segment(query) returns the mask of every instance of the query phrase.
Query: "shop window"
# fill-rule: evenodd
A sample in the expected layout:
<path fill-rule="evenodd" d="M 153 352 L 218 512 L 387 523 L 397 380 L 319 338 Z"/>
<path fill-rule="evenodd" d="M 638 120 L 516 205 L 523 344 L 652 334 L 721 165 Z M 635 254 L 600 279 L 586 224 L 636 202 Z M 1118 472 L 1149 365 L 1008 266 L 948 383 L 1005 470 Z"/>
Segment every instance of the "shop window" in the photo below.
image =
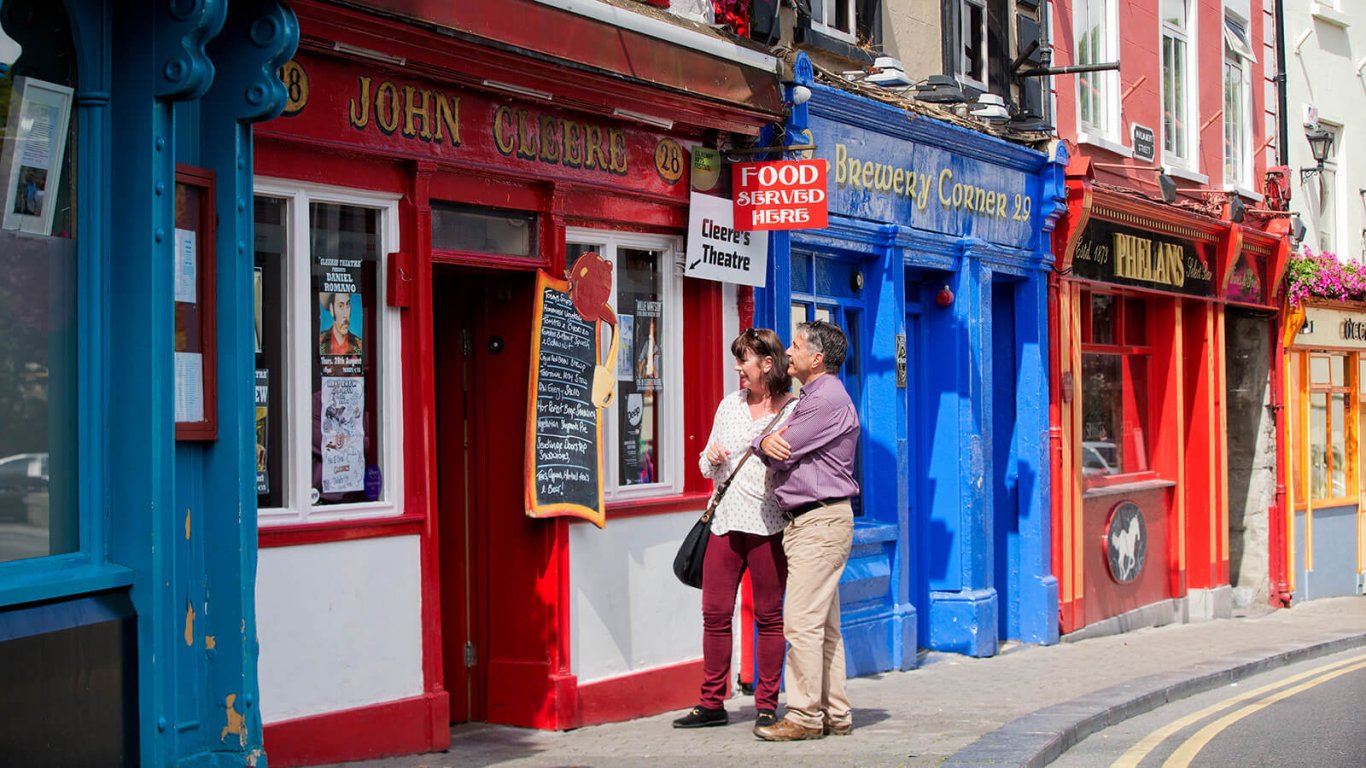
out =
<path fill-rule="evenodd" d="M 1115 0 L 1079 0 L 1074 6 L 1076 37 L 1076 62 L 1080 65 L 1107 63 L 1118 60 L 1117 40 L 1118 26 Z M 1118 141 L 1119 108 L 1118 92 L 1119 77 L 1116 71 L 1081 72 L 1077 76 L 1079 120 L 1083 132 Z"/>
<path fill-rule="evenodd" d="M 1252 187 L 1252 160 L 1251 143 L 1252 139 L 1251 90 L 1251 66 L 1255 61 L 1248 35 L 1246 22 L 1230 15 L 1224 19 L 1224 184 L 1248 189 Z"/>
<path fill-rule="evenodd" d="M 0 226 L 0 563 L 76 552 L 79 548 L 80 520 L 77 487 L 79 461 L 77 430 L 82 394 L 78 388 L 77 325 L 91 323 L 77 308 L 78 277 L 76 179 L 73 170 L 77 140 L 72 105 L 75 54 L 66 20 L 60 7 L 45 14 L 47 38 L 35 56 L 25 55 L 17 42 L 0 32 L 0 173 L 3 192 Z"/>
<path fill-rule="evenodd" d="M 578 229 L 567 234 L 567 263 L 572 264 L 583 253 L 595 252 L 612 264 L 613 292 L 610 302 L 618 317 L 619 348 L 615 366 L 617 392 L 604 420 L 604 494 L 609 501 L 677 494 L 682 491 L 684 463 L 678 447 L 682 445 L 683 403 L 681 280 L 673 266 L 678 247 L 676 239 Z M 611 343 L 608 329 L 604 329 L 603 350 Z"/>
<path fill-rule="evenodd" d="M 397 247 L 394 201 L 318 189 L 291 189 L 258 182 L 255 227 L 257 492 L 263 525 L 395 514 L 399 498 L 401 427 L 397 397 L 399 378 L 397 320 L 384 304 L 382 255 Z"/>
<path fill-rule="evenodd" d="M 1161 0 L 1162 84 L 1162 114 L 1164 159 L 1171 164 L 1184 168 L 1190 165 L 1191 115 L 1192 96 L 1191 74 L 1196 70 L 1191 61 L 1191 0 Z"/>
<path fill-rule="evenodd" d="M 1081 394 L 1082 400 L 1082 473 L 1088 486 L 1104 485 L 1120 480 L 1134 480 L 1151 471 L 1148 437 L 1150 392 L 1149 377 L 1151 350 L 1147 345 L 1148 334 L 1146 305 L 1141 298 L 1112 294 L 1089 293 L 1083 297 Z"/>
<path fill-rule="evenodd" d="M 1312 501 L 1337 500 L 1348 496 L 1348 478 L 1356 477 L 1354 452 L 1348 450 L 1348 438 L 1356 436 L 1348 420 L 1357 416 L 1349 410 L 1356 406 L 1353 382 L 1348 379 L 1354 371 L 1347 354 L 1308 354 L 1308 408 L 1307 438 L 1309 467 L 1309 488 Z"/>

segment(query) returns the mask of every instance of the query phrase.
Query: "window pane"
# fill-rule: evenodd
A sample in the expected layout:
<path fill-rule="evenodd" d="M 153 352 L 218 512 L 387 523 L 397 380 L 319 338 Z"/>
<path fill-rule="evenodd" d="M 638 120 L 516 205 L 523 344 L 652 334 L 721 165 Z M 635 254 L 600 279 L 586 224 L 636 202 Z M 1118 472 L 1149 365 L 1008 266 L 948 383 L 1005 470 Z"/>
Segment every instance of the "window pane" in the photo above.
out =
<path fill-rule="evenodd" d="M 34 34 L 42 36 L 43 49 L 19 62 L 20 46 L 0 32 L 0 156 L 6 158 L 0 245 L 0 562 L 74 552 L 79 548 L 77 470 L 76 266 L 73 158 L 76 144 L 71 91 L 74 55 L 69 37 L 48 30 L 69 27 L 63 19 Z M 57 3 L 55 17 L 64 14 Z"/>
<path fill-rule="evenodd" d="M 1124 472 L 1146 471 L 1150 469 L 1149 456 L 1146 444 L 1146 426 L 1149 402 L 1148 377 L 1148 359 L 1146 355 L 1133 355 L 1125 358 L 1124 405 L 1122 430 L 1123 442 Z"/>
<path fill-rule="evenodd" d="M 379 211 L 371 209 L 330 203 L 310 204 L 310 225 L 312 288 L 310 294 L 317 354 L 309 354 L 313 362 L 313 488 L 316 505 L 372 501 L 380 497 L 380 483 L 367 481 L 367 473 L 379 480 L 379 435 L 377 350 Z"/>
<path fill-rule="evenodd" d="M 1329 363 L 1331 384 L 1335 387 L 1345 386 L 1345 377 L 1346 355 L 1332 355 L 1327 358 Z"/>
<path fill-rule="evenodd" d="M 255 245 L 254 267 L 255 349 L 256 482 L 259 508 L 276 508 L 286 506 L 284 491 L 283 435 L 285 426 L 284 349 L 285 270 L 289 203 L 279 198 L 256 197 L 254 217 Z"/>
<path fill-rule="evenodd" d="M 1305 452 L 1307 448 L 1302 434 L 1303 422 L 1300 406 L 1285 408 L 1289 432 L 1292 436 L 1288 456 L 1293 488 L 1293 504 L 1303 504 L 1306 496 Z M 1291 369 L 1290 376 L 1290 391 L 1294 392 L 1298 391 L 1302 381 L 1305 355 L 1294 351 L 1290 356 Z"/>
<path fill-rule="evenodd" d="M 1162 0 L 1161 7 L 1161 16 L 1163 23 L 1177 28 L 1184 29 L 1186 25 L 1187 13 L 1187 0 Z"/>
<path fill-rule="evenodd" d="M 1117 344 L 1115 329 L 1116 297 L 1112 295 L 1100 294 L 1093 294 L 1091 301 L 1091 343 L 1098 344 Z"/>
<path fill-rule="evenodd" d="M 624 327 L 629 315 L 632 329 L 629 335 L 623 330 L 622 344 L 632 350 L 631 374 L 627 380 L 618 382 L 619 392 L 614 407 L 618 424 L 618 483 L 622 486 L 662 482 L 659 472 L 661 454 L 670 444 L 671 436 L 662 433 L 665 398 L 678 396 L 666 388 L 668 356 L 664 341 L 666 317 L 663 290 L 663 254 L 659 251 L 618 247 L 615 274 L 617 285 L 617 311 Z"/>
<path fill-rule="evenodd" d="M 1118 474 L 1122 471 L 1121 438 L 1124 423 L 1123 412 L 1122 358 L 1116 355 L 1083 354 L 1082 393 L 1083 400 L 1082 471 L 1084 477 Z"/>
<path fill-rule="evenodd" d="M 1328 384 L 1329 374 L 1330 365 L 1327 356 L 1310 356 L 1310 385 Z"/>
<path fill-rule="evenodd" d="M 1148 342 L 1147 327 L 1146 302 L 1140 298 L 1126 297 L 1123 304 L 1125 316 L 1124 333 L 1124 344 L 1135 346 L 1146 346 Z"/>
<path fill-rule="evenodd" d="M 1346 467 L 1345 444 L 1346 395 L 1341 393 L 1330 394 L 1331 412 L 1330 430 L 1331 450 L 1330 455 L 1333 498 L 1340 498 L 1346 495 Z"/>
<path fill-rule="evenodd" d="M 440 250 L 455 250 L 514 256 L 533 257 L 537 255 L 535 232 L 536 216 L 529 214 L 507 213 L 490 210 L 476 210 L 448 204 L 434 203 L 432 207 L 432 248 Z"/>
<path fill-rule="evenodd" d="M 1310 417 L 1309 428 L 1311 483 L 1312 499 L 1322 499 L 1327 497 L 1328 489 L 1328 456 L 1329 450 L 1327 428 L 1327 393 L 1310 393 Z"/>

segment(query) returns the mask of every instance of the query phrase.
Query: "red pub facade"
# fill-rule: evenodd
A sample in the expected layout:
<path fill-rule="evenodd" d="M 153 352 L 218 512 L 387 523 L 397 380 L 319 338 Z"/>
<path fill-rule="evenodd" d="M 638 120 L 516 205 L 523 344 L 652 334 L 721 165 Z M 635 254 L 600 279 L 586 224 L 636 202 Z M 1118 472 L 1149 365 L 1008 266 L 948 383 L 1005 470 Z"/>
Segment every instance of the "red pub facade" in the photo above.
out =
<path fill-rule="evenodd" d="M 292 97 L 284 115 L 256 132 L 257 416 L 261 558 L 257 585 L 265 743 L 273 765 L 306 764 L 447 748 L 451 722 L 479 721 L 559 730 L 692 704 L 700 677 L 699 595 L 675 582 L 668 564 L 680 536 L 707 501 L 709 487 L 693 467 L 725 379 L 724 345 L 738 327 L 735 287 L 682 278 L 683 233 L 688 221 L 690 152 L 751 136 L 782 118 L 776 58 L 665 14 L 533 0 L 478 4 L 379 0 L 347 6 L 300 0 L 300 52 L 281 72 Z M 531 519 L 524 514 L 523 469 L 536 271 L 559 275 L 583 253 L 596 253 L 613 268 L 613 305 L 623 321 L 616 400 L 603 417 L 606 528 L 567 518 Z M 631 363 L 642 346 L 650 362 L 647 379 Z"/>
<path fill-rule="evenodd" d="M 1076 0 L 1054 3 L 1055 65 L 1115 65 L 1056 80 L 1058 132 L 1076 145 L 1068 171 L 1068 210 L 1055 232 L 1050 326 L 1053 562 L 1060 585 L 1061 631 L 1094 633 L 1230 614 L 1236 586 L 1273 599 L 1278 543 L 1284 532 L 1280 498 L 1262 488 L 1274 485 L 1274 446 L 1257 440 L 1272 412 L 1278 290 L 1289 254 L 1283 198 L 1274 197 L 1266 158 L 1275 133 L 1275 105 L 1264 103 L 1276 55 L 1267 35 L 1274 5 L 1256 0 L 1169 0 L 1140 4 Z"/>

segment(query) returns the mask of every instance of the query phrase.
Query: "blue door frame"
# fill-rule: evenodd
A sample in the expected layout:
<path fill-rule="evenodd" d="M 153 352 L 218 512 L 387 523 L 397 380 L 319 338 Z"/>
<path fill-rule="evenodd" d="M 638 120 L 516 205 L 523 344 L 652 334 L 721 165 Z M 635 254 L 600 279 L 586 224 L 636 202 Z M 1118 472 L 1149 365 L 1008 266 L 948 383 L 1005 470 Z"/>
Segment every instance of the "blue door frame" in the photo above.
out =
<path fill-rule="evenodd" d="M 826 159 L 831 172 L 828 228 L 772 233 L 767 287 L 756 291 L 756 321 L 789 333 L 794 302 L 825 303 L 838 313 L 857 313 L 860 368 L 851 387 L 863 421 L 863 511 L 856 521 L 854 549 L 841 584 L 848 672 L 855 675 L 914 666 L 919 647 L 991 656 L 1002 638 L 1049 644 L 1057 640 L 1057 585 L 1051 569 L 1047 439 L 1047 278 L 1052 262 L 1049 235 L 1061 210 L 1066 150 L 1055 145 L 1052 156 L 815 83 L 805 55 L 797 56 L 794 83 L 811 89 L 810 101 L 793 107 L 785 132 L 789 144 L 814 143 L 809 155 Z M 906 375 L 898 383 L 897 341 L 904 340 Z M 862 288 L 854 292 L 847 281 L 851 269 L 862 273 Z"/>

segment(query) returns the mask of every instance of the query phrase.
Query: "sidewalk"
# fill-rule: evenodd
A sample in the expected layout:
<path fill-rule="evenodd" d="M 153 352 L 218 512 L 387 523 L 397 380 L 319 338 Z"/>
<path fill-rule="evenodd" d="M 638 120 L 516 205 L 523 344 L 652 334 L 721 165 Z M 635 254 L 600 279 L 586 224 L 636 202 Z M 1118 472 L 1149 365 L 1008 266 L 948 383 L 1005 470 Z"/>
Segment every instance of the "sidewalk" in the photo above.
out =
<path fill-rule="evenodd" d="M 753 697 L 730 699 L 731 723 L 728 727 L 685 731 L 670 727 L 676 713 L 558 733 L 475 724 L 454 727 L 450 752 L 346 764 L 352 768 L 453 768 L 457 766 L 716 766 L 727 765 L 834 766 L 1040 765 L 1104 723 L 1128 718 L 1168 700 L 1188 696 L 1265 669 L 1366 644 L 1366 598 L 1334 598 L 1309 603 L 1293 608 L 1201 623 L 1161 627 L 1047 647 L 1017 646 L 990 660 L 932 653 L 919 669 L 849 680 L 849 693 L 855 709 L 854 735 L 800 743 L 764 743 L 752 737 Z"/>

